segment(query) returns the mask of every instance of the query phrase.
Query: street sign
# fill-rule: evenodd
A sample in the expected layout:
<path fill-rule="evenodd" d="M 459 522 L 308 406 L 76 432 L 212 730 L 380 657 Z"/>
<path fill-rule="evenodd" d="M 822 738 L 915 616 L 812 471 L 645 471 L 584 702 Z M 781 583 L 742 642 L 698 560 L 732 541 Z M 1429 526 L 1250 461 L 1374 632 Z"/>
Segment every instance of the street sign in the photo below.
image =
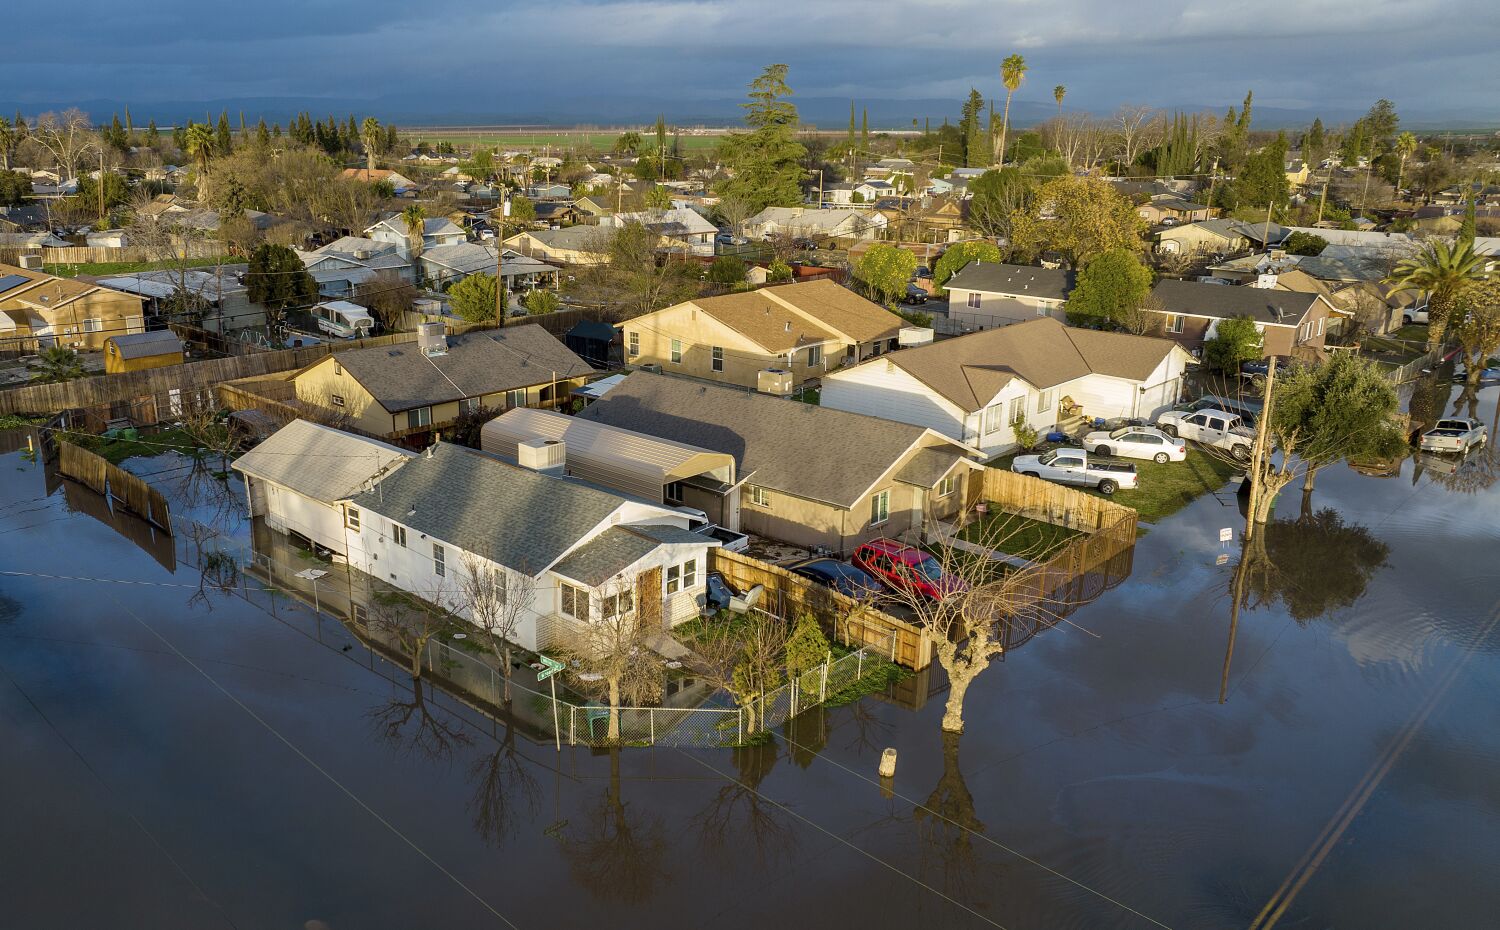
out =
<path fill-rule="evenodd" d="M 566 668 L 563 663 L 539 654 L 538 658 L 545 668 L 536 675 L 539 682 L 546 680 Z"/>
<path fill-rule="evenodd" d="M 1229 561 L 1229 557 L 1227 553 L 1221 553 L 1216 558 L 1216 565 L 1221 566 L 1227 565 Z"/>
<path fill-rule="evenodd" d="M 1219 532 L 1219 541 L 1223 543 L 1231 542 L 1233 538 L 1233 533 L 1232 528 L 1226 528 L 1221 528 Z"/>
<path fill-rule="evenodd" d="M 315 581 L 328 574 L 328 571 L 317 569 L 306 569 L 295 573 L 295 576 L 303 579 Z"/>

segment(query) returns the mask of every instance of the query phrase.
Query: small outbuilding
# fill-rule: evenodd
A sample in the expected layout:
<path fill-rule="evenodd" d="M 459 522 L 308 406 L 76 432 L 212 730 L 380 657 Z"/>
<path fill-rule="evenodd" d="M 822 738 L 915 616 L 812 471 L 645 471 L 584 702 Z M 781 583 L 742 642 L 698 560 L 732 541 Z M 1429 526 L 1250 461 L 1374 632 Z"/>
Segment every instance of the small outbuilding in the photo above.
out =
<path fill-rule="evenodd" d="M 612 325 L 597 321 L 586 320 L 577 324 L 564 335 L 564 343 L 567 348 L 596 368 L 607 368 L 609 364 L 611 347 L 618 338 L 617 332 Z"/>
<path fill-rule="evenodd" d="M 168 330 L 157 331 L 111 336 L 106 339 L 104 349 L 106 374 L 114 374 L 180 364 L 184 361 L 183 343 L 176 334 Z"/>

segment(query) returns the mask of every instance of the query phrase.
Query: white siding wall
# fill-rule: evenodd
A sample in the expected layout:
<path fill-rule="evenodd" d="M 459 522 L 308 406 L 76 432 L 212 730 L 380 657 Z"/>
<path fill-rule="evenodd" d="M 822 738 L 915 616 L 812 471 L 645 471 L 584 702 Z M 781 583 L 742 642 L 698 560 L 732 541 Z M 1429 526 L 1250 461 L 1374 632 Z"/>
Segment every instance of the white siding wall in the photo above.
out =
<path fill-rule="evenodd" d="M 900 369 L 881 358 L 864 364 L 825 375 L 823 379 L 820 402 L 822 406 L 930 428 L 944 435 L 964 441 L 964 412 Z"/>
<path fill-rule="evenodd" d="M 345 552 L 345 536 L 341 508 L 329 506 L 272 483 L 251 478 L 252 483 L 263 488 L 266 524 L 279 532 L 295 532 L 330 550 L 341 554 Z"/>

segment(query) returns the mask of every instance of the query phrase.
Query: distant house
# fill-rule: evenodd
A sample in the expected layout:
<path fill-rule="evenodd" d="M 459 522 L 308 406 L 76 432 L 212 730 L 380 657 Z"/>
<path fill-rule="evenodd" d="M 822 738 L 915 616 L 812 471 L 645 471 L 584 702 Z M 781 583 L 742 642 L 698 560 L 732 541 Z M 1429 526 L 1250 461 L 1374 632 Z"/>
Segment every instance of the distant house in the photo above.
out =
<path fill-rule="evenodd" d="M 347 420 L 364 432 L 394 440 L 423 436 L 450 426 L 461 414 L 484 408 L 499 410 L 522 406 L 552 406 L 565 399 L 573 386 L 582 384 L 595 370 L 540 326 L 530 324 L 449 337 L 426 352 L 418 342 L 351 350 L 324 357 L 291 376 L 298 399 Z"/>
<path fill-rule="evenodd" d="M 342 178 L 369 183 L 385 183 L 390 184 L 395 194 L 399 196 L 418 190 L 418 185 L 410 179 L 396 171 L 388 169 L 349 168 L 342 170 Z"/>
<path fill-rule="evenodd" d="M 533 200 L 563 200 L 571 197 L 571 189 L 569 185 L 561 183 L 537 183 L 527 188 L 526 195 Z"/>
<path fill-rule="evenodd" d="M 356 287 L 369 282 L 382 272 L 390 273 L 407 282 L 415 282 L 415 270 L 407 248 L 386 239 L 345 236 L 314 251 L 297 253 L 318 285 L 321 296 L 336 299 L 352 297 Z"/>
<path fill-rule="evenodd" d="M 909 159 L 897 157 L 881 159 L 866 167 L 865 172 L 866 179 L 889 179 L 897 175 L 903 174 L 910 175 L 915 169 L 915 163 Z"/>
<path fill-rule="evenodd" d="M 1210 207 L 1190 201 L 1174 194 L 1156 194 L 1148 201 L 1137 206 L 1137 212 L 1149 225 L 1194 223 L 1209 220 L 1213 212 Z"/>
<path fill-rule="evenodd" d="M 638 223 L 668 242 L 668 247 L 683 250 L 693 255 L 712 256 L 714 252 L 714 241 L 718 228 L 701 214 L 687 207 L 665 210 L 652 210 L 623 213 L 600 217 L 599 222 L 601 226 L 621 227 L 629 223 Z"/>
<path fill-rule="evenodd" d="M 1322 352 L 1330 320 L 1349 316 L 1320 293 L 1277 289 L 1273 287 L 1241 286 L 1162 279 L 1153 288 L 1154 306 L 1161 308 L 1153 313 L 1162 317 L 1164 335 L 1197 354 L 1206 340 L 1213 338 L 1220 320 L 1236 317 L 1246 317 L 1253 320 L 1263 335 L 1266 356 L 1318 357 Z"/>
<path fill-rule="evenodd" d="M 39 250 L 43 248 L 60 248 L 70 246 L 69 242 L 56 236 L 49 232 L 0 232 L 0 248 L 15 250 Z"/>
<path fill-rule="evenodd" d="M 143 298 L 87 281 L 57 277 L 44 272 L 0 263 L 0 344 L 9 349 L 36 349 L 55 345 L 84 350 L 99 350 L 109 336 L 141 333 L 145 331 Z"/>
<path fill-rule="evenodd" d="M 365 235 L 372 240 L 393 245 L 403 257 L 410 257 L 411 238 L 407 231 L 404 218 L 399 214 L 393 214 L 365 229 Z M 463 229 L 446 217 L 429 217 L 424 219 L 422 239 L 423 248 L 451 245 L 468 241 Z"/>
<path fill-rule="evenodd" d="M 612 227 L 585 225 L 552 230 L 525 231 L 504 240 L 505 247 L 522 255 L 547 263 L 567 265 L 585 265 L 609 262 L 608 246 L 615 231 Z"/>
<path fill-rule="evenodd" d="M 106 374 L 114 374 L 180 364 L 184 360 L 183 344 L 176 334 L 167 329 L 141 333 L 112 335 L 105 340 L 104 353 Z"/>
<path fill-rule="evenodd" d="M 807 207 L 768 207 L 744 222 L 745 235 L 756 238 L 765 238 L 773 236 L 810 237 L 857 240 L 878 238 L 888 221 L 885 217 L 875 212 L 850 209 L 818 209 Z"/>
<path fill-rule="evenodd" d="M 1157 250 L 1164 253 L 1187 255 L 1213 253 L 1231 253 L 1265 245 L 1268 237 L 1272 245 L 1278 243 L 1287 235 L 1281 227 L 1271 223 L 1268 235 L 1264 226 L 1231 219 L 1210 219 L 1163 229 L 1157 232 Z"/>
<path fill-rule="evenodd" d="M 579 221 L 580 215 L 572 202 L 564 201 L 540 201 L 533 204 L 536 223 L 546 225 L 572 225 Z"/>
<path fill-rule="evenodd" d="M 1075 283 L 1076 273 L 1070 270 L 987 262 L 971 262 L 950 278 L 945 286 L 949 294 L 949 318 L 967 329 L 980 330 L 1022 322 L 1045 316 L 1063 318 L 1063 306 Z"/>
<path fill-rule="evenodd" d="M 580 419 L 733 456 L 741 484 L 739 530 L 845 556 L 861 543 L 880 536 L 901 537 L 922 532 L 929 520 L 954 516 L 971 501 L 970 473 L 977 467 L 978 451 L 929 429 L 685 379 L 636 371 L 577 415 Z"/>
<path fill-rule="evenodd" d="M 405 462 L 416 454 L 380 441 L 299 419 L 293 421 L 235 460 L 231 467 L 244 476 L 250 516 L 261 517 L 272 530 L 298 537 L 340 555 L 348 554 L 345 502 L 382 475 Z"/>
<path fill-rule="evenodd" d="M 465 242 L 424 251 L 419 260 L 426 280 L 437 285 L 453 283 L 477 272 L 495 274 L 498 248 L 492 243 Z M 504 249 L 501 258 L 501 273 L 510 294 L 518 294 L 541 287 L 554 288 L 558 285 L 559 268 L 525 256 L 511 249 Z"/>
<path fill-rule="evenodd" d="M 764 383 L 768 371 L 773 384 L 784 378 L 786 388 L 820 377 L 828 370 L 893 348 L 905 323 L 901 318 L 830 280 L 816 280 L 692 300 L 623 322 L 628 365 L 658 365 L 663 371 L 748 387 L 773 389 Z"/>
<path fill-rule="evenodd" d="M 162 317 L 181 309 L 173 303 L 187 297 L 203 306 L 200 325 L 207 330 L 220 333 L 263 328 L 267 319 L 264 306 L 250 302 L 247 289 L 231 271 L 205 268 L 199 269 L 143 271 L 124 275 L 97 278 L 95 282 L 102 286 L 136 295 L 144 299 L 144 314 L 148 327 L 164 323 Z"/>
<path fill-rule="evenodd" d="M 1022 422 L 1042 433 L 1073 418 L 1149 418 L 1178 401 L 1190 356 L 1170 340 L 1067 327 L 1052 318 L 1038 319 L 903 350 L 825 376 L 820 399 L 823 406 L 922 426 L 993 455 L 1016 445 L 1014 424 Z"/>
<path fill-rule="evenodd" d="M 1284 171 L 1288 185 L 1294 190 L 1307 186 L 1311 177 L 1311 167 L 1301 159 L 1290 159 L 1285 162 Z"/>

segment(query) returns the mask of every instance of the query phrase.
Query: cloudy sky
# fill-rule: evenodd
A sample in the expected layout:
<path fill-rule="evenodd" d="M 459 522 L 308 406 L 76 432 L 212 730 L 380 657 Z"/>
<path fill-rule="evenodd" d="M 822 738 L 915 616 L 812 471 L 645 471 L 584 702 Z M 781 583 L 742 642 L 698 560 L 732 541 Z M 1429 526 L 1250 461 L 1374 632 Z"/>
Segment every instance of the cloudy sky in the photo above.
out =
<path fill-rule="evenodd" d="M 945 115 L 927 101 L 957 100 L 972 86 L 999 97 L 998 61 L 1015 50 L 1032 68 L 1018 99 L 1023 114 L 1044 114 L 1056 83 L 1068 86 L 1067 105 L 1103 113 L 1124 102 L 1223 109 L 1253 87 L 1263 111 L 1359 112 L 1380 96 L 1390 96 L 1410 121 L 1459 117 L 1500 120 L 1500 4 L 1490 0 L 1307 0 L 1292 4 L 1222 0 L 845 0 L 562 0 L 544 3 L 383 0 L 249 0 L 245 2 L 75 0 L 67 5 L 23 3 L 5 13 L 8 32 L 38 39 L 10 44 L 0 62 L 0 106 L 130 102 L 135 112 L 196 102 L 324 101 L 341 109 L 360 101 L 410 121 L 419 114 L 497 122 L 557 114 L 565 121 L 627 119 L 662 109 L 674 118 L 728 116 L 745 83 L 767 62 L 789 62 L 792 85 L 818 118 L 831 121 L 834 101 L 861 100 L 878 120 Z"/>

